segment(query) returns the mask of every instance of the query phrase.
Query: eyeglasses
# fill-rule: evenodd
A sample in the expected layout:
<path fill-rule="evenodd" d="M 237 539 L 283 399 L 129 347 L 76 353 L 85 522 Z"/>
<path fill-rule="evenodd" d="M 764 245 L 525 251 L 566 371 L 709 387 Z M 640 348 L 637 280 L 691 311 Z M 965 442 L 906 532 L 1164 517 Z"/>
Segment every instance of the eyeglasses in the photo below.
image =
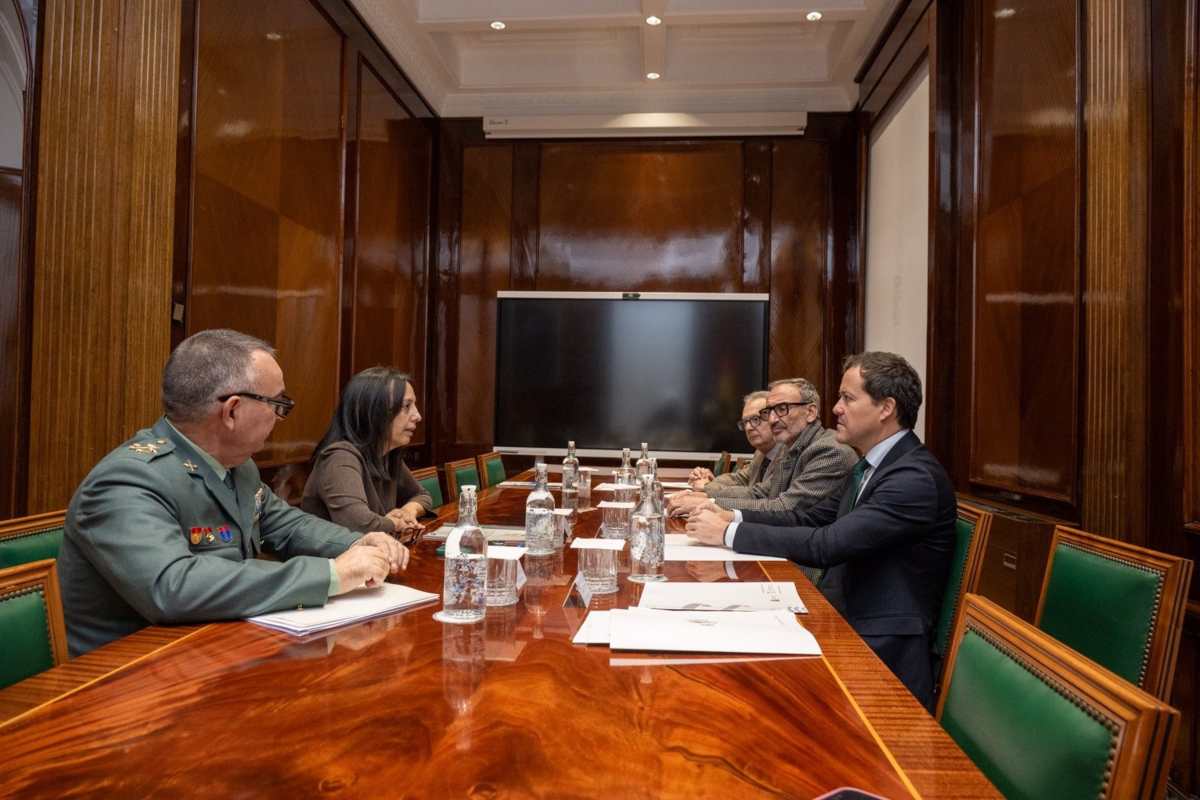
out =
<path fill-rule="evenodd" d="M 223 402 L 233 396 L 244 397 L 262 402 L 271 406 L 276 416 L 281 419 L 285 419 L 291 412 L 295 405 L 295 401 L 282 392 L 278 397 L 269 397 L 246 391 L 239 391 L 220 396 L 216 400 Z"/>
<path fill-rule="evenodd" d="M 764 422 L 769 420 L 772 412 L 780 419 L 785 418 L 793 409 L 815 404 L 811 401 L 804 401 L 802 402 L 784 402 L 765 407 L 760 413 L 760 417 Z"/>
<path fill-rule="evenodd" d="M 736 424 L 737 429 L 744 432 L 747 428 L 756 428 L 765 421 L 761 415 L 756 414 L 756 415 L 745 417 L 738 420 Z"/>

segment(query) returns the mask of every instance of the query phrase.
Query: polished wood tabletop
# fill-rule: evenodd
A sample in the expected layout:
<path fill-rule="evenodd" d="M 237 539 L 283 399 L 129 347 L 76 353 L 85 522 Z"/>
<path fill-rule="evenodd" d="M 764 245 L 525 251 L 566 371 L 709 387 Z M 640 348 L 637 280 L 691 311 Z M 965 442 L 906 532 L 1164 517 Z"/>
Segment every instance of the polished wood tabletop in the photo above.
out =
<path fill-rule="evenodd" d="M 997 792 L 793 564 L 782 562 L 668 562 L 665 573 L 674 580 L 793 580 L 810 613 L 799 617 L 825 650 L 821 658 L 710 657 L 624 652 L 570 643 L 587 611 L 571 584 L 576 562 L 570 548 L 545 557 L 524 557 L 528 581 L 517 606 L 490 609 L 482 624 L 444 626 L 431 619 L 438 603 L 301 639 L 244 622 L 149 628 L 0 692 L 0 796 L 297 795 L 431 797 L 813 797 L 850 785 L 886 797 L 998 798 Z M 479 517 L 484 525 L 521 522 L 527 489 L 491 489 L 480 494 Z M 401 583 L 440 593 L 443 566 L 434 541 L 423 541 Z M 619 594 L 593 598 L 592 609 L 636 604 L 640 587 L 622 576 Z M 577 513 L 574 535 L 595 536 L 600 511 Z M 431 528 L 455 518 L 448 505 Z"/>

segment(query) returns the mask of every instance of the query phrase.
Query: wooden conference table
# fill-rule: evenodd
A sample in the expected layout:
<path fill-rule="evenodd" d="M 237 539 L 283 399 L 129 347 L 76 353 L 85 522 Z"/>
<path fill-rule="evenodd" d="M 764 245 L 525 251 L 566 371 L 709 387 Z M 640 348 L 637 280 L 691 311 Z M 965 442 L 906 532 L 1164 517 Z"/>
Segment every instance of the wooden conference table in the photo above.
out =
<path fill-rule="evenodd" d="M 677 661 L 679 656 L 610 652 L 606 646 L 575 646 L 569 641 L 587 613 L 571 586 L 576 552 L 567 548 L 554 556 L 524 559 L 529 581 L 517 606 L 490 610 L 483 624 L 445 627 L 431 619 L 436 603 L 303 640 L 244 622 L 149 628 L 0 692 L 0 796 L 369 796 L 438 798 L 814 797 L 837 787 L 854 786 L 886 797 L 969 798 L 1000 795 L 795 567 L 787 562 L 730 562 L 739 580 L 793 580 L 810 613 L 800 618 L 825 650 L 822 658 Z M 480 494 L 479 517 L 484 525 L 521 523 L 527 489 L 491 489 Z M 433 542 L 421 542 L 402 581 L 418 588 L 440 593 L 442 566 Z M 670 580 L 729 580 L 725 562 L 667 563 Z M 622 577 L 620 593 L 593 600 L 593 608 L 635 604 L 641 588 Z M 580 512 L 574 534 L 595 535 L 601 512 Z M 456 518 L 453 505 L 441 508 L 437 524 Z"/>

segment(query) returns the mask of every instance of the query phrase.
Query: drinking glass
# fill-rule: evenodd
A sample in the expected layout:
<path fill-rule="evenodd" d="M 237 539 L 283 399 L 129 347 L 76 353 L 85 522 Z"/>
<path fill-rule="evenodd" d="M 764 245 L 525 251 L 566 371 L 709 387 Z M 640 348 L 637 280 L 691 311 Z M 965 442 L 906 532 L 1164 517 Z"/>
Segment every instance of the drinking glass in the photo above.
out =
<path fill-rule="evenodd" d="M 576 487 L 577 489 L 577 504 L 579 509 L 585 509 L 590 508 L 591 491 L 592 483 L 592 476 L 595 471 L 594 467 L 579 467 Z"/>
<path fill-rule="evenodd" d="M 517 582 L 518 560 L 510 558 L 494 558 L 488 557 L 487 564 L 486 604 L 489 607 L 513 605 L 517 603 Z"/>
<path fill-rule="evenodd" d="M 592 594 L 611 594 L 617 592 L 617 565 L 616 561 L 617 551 L 609 549 L 589 549 L 579 550 L 578 556 L 581 572 Z"/>

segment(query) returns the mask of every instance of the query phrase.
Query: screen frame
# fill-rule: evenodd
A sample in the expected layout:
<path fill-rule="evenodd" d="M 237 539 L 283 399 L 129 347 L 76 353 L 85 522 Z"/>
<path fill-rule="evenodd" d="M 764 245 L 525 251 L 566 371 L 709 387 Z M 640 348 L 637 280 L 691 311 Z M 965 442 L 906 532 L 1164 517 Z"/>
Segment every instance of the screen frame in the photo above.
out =
<path fill-rule="evenodd" d="M 645 300 L 763 302 L 762 363 L 764 367 L 764 388 L 769 376 L 770 297 L 769 293 L 665 292 L 612 292 L 500 290 L 496 294 L 497 305 L 496 323 L 499 330 L 502 306 L 499 301 L 504 299 L 573 300 L 624 300 L 633 302 Z M 566 447 L 544 447 L 504 446 L 495 444 L 497 423 L 499 416 L 500 393 L 496 391 L 494 399 L 493 411 L 492 452 L 515 455 L 550 456 L 566 456 Z M 662 460 L 681 459 L 714 459 L 721 456 L 721 452 L 662 450 L 650 450 L 648 456 Z M 618 449 L 576 449 L 577 456 L 619 458 L 623 451 Z M 501 351 L 497 345 L 495 355 L 495 370 L 497 385 L 499 381 Z M 735 457 L 749 457 L 753 453 L 748 449 L 743 452 L 730 453 Z"/>

